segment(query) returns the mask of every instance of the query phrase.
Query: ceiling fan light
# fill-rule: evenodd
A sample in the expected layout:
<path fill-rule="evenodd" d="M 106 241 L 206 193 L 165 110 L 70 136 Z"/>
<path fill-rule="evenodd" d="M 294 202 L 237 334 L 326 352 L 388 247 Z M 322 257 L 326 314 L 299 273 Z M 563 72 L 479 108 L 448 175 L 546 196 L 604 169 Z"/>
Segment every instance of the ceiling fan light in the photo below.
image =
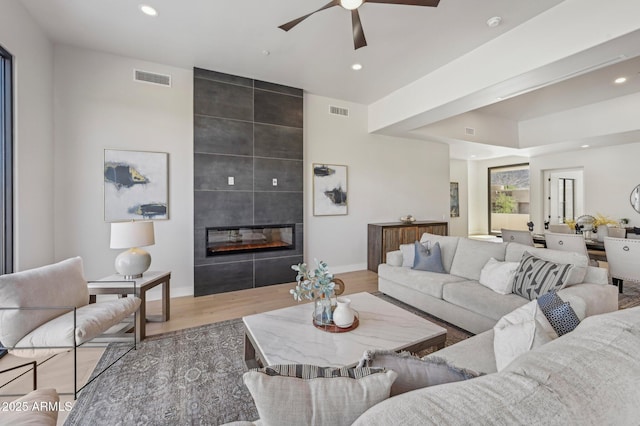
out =
<path fill-rule="evenodd" d="M 354 10 L 361 6 L 362 5 L 364 1 L 362 0 L 340 0 L 340 5 L 344 8 L 348 10 Z"/>

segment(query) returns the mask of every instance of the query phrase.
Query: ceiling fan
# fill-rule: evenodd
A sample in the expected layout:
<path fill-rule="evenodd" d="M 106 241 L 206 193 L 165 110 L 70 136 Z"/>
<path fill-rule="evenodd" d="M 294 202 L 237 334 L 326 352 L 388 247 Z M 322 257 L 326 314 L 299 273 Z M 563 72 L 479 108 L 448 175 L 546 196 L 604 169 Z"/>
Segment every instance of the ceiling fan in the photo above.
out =
<path fill-rule="evenodd" d="M 347 10 L 351 10 L 354 44 L 354 49 L 356 50 L 367 45 L 366 40 L 360 19 L 358 8 L 365 3 L 377 3 L 422 6 L 437 7 L 440 0 L 333 0 L 322 7 L 310 13 L 279 26 L 283 31 L 288 31 L 310 16 L 316 13 L 330 8 L 336 6 L 340 6 Z"/>

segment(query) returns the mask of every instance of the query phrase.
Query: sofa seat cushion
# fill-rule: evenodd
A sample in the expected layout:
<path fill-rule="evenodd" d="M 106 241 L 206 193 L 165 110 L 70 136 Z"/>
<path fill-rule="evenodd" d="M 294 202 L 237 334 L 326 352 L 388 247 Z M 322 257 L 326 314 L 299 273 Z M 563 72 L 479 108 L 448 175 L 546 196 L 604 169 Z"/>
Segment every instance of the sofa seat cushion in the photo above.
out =
<path fill-rule="evenodd" d="M 500 243 L 476 240 L 465 238 L 460 238 L 457 247 L 451 266 L 450 273 L 458 276 L 477 281 L 480 279 L 480 273 L 485 265 L 492 257 L 499 261 L 504 261 L 507 243 Z"/>
<path fill-rule="evenodd" d="M 43 347 L 46 349 L 20 349 L 12 350 L 11 353 L 24 357 L 32 357 L 45 356 L 65 351 L 74 346 L 74 333 L 77 344 L 81 344 L 94 338 L 110 327 L 118 323 L 135 312 L 139 308 L 141 301 L 136 297 L 128 297 L 115 300 L 86 305 L 76 310 L 76 326 L 74 330 L 74 313 L 71 311 L 54 319 L 34 330 L 18 342 L 16 347 L 21 348 Z M 62 346 L 67 348 L 60 348 Z"/>
<path fill-rule="evenodd" d="M 405 267 L 392 267 L 385 264 L 380 264 L 378 270 L 378 276 L 421 292 L 428 295 L 439 299 L 443 299 L 443 285 L 450 283 L 464 281 L 464 278 L 458 277 L 453 275 L 424 271 L 415 270 Z"/>
<path fill-rule="evenodd" d="M 496 363 L 494 352 L 494 331 L 491 329 L 486 331 L 427 355 L 426 358 L 430 358 L 435 357 L 444 359 L 450 364 L 458 367 L 468 369 L 480 373 L 488 374 L 497 372 Z"/>
<path fill-rule="evenodd" d="M 513 294 L 502 295 L 495 292 L 488 288 L 481 285 L 476 281 L 461 281 L 463 282 L 448 283 L 444 286 L 442 298 L 448 302 L 492 319 L 497 320 L 528 302 L 528 300 L 517 295 Z"/>

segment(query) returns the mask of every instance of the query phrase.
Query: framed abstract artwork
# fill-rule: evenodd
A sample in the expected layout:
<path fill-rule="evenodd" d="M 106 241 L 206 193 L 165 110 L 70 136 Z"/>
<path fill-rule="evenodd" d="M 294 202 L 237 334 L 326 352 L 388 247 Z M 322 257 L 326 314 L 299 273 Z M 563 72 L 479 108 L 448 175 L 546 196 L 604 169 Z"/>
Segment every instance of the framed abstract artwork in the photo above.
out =
<path fill-rule="evenodd" d="M 319 164 L 313 163 L 313 216 L 348 215 L 348 196 L 347 165 L 341 165 Z"/>
<path fill-rule="evenodd" d="M 458 182 L 450 182 L 450 217 L 459 217 L 460 214 L 459 209 L 459 186 Z"/>
<path fill-rule="evenodd" d="M 105 149 L 104 154 L 104 218 L 106 222 L 111 222 L 131 220 L 147 220 L 168 219 L 168 153 L 139 151 L 113 150 Z"/>

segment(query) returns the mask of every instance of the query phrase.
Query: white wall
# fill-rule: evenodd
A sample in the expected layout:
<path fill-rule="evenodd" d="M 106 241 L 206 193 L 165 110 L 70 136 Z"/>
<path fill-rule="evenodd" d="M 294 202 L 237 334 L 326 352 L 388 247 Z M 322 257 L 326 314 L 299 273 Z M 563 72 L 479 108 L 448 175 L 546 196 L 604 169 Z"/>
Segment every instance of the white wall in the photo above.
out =
<path fill-rule="evenodd" d="M 60 259 L 77 255 L 83 256 L 86 278 L 95 279 L 114 273 L 114 259 L 120 251 L 109 249 L 110 225 L 104 221 L 103 200 L 103 173 L 104 149 L 116 149 L 163 152 L 169 153 L 169 220 L 155 222 L 156 244 L 146 248 L 152 256 L 151 270 L 172 270 L 171 294 L 175 296 L 193 293 L 193 83 L 192 71 L 82 49 L 55 45 L 55 96 L 55 258 Z M 168 88 L 133 81 L 133 68 L 172 75 L 172 87 Z"/>
<path fill-rule="evenodd" d="M 468 175 L 468 161 L 464 160 L 458 160 L 452 159 L 450 162 L 450 182 L 458 182 L 459 186 L 459 217 L 451 217 L 449 224 L 449 235 L 456 236 L 468 236 L 469 232 L 469 203 L 468 196 L 469 192 Z"/>
<path fill-rule="evenodd" d="M 314 258 L 326 261 L 333 272 L 366 269 L 367 251 L 367 223 L 396 221 L 403 215 L 411 214 L 419 220 L 449 220 L 449 145 L 369 134 L 367 130 L 367 106 L 313 95 L 305 94 L 305 201 L 305 260 L 313 262 Z M 343 164 L 348 166 L 348 216 L 313 216 L 311 175 L 313 163 Z M 328 114 L 329 105 L 349 108 L 351 115 L 347 118 Z"/>
<path fill-rule="evenodd" d="M 41 30 L 18 1 L 1 1 L 0 6 L 0 44 L 14 56 L 14 145 L 15 149 L 14 164 L 15 191 L 14 196 L 15 237 L 14 264 L 15 270 L 22 270 L 50 263 L 54 260 L 53 167 L 53 127 L 52 108 L 53 86 L 52 82 L 53 54 L 52 46 Z"/>
<path fill-rule="evenodd" d="M 630 203 L 630 193 L 640 182 L 640 169 L 637 161 L 640 156 L 640 142 L 632 144 L 592 149 L 587 149 L 571 152 L 534 157 L 530 159 L 531 181 L 531 216 L 538 232 L 542 230 L 544 210 L 542 202 L 543 192 L 543 174 L 545 170 L 582 168 L 584 175 L 584 213 L 592 215 L 602 214 L 616 220 L 623 218 L 629 218 L 631 226 L 640 226 L 640 214 L 633 209 Z"/>

